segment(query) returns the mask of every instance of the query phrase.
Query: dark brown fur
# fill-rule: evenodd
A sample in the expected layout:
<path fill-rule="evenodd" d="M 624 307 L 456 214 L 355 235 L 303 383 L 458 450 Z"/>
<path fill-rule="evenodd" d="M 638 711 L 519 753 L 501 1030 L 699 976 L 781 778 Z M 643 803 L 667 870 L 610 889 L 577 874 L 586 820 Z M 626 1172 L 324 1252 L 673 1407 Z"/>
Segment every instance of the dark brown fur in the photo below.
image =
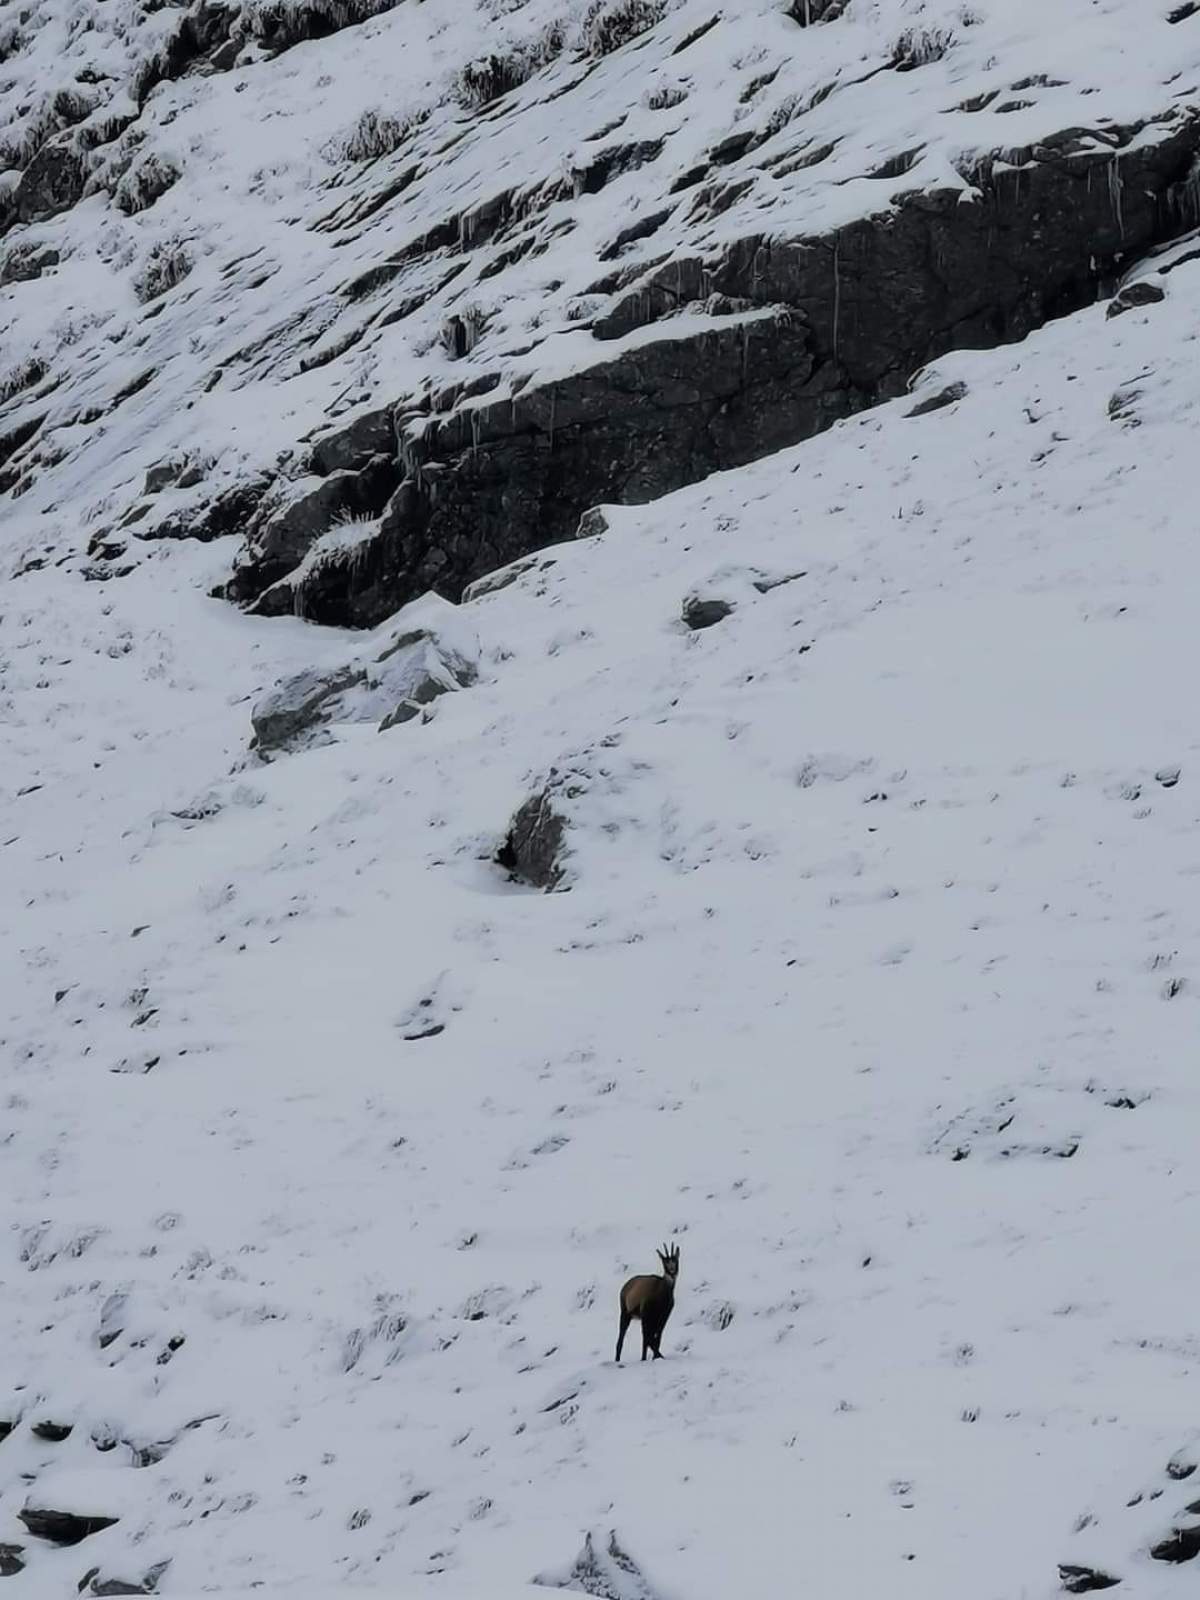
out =
<path fill-rule="evenodd" d="M 657 1252 L 663 1267 L 663 1275 L 639 1275 L 629 1278 L 620 1291 L 620 1324 L 615 1360 L 620 1363 L 624 1340 L 630 1323 L 635 1318 L 641 1322 L 643 1347 L 642 1360 L 651 1352 L 655 1360 L 662 1358 L 660 1346 L 664 1329 L 673 1309 L 676 1278 L 679 1270 L 679 1248 L 665 1246 Z"/>

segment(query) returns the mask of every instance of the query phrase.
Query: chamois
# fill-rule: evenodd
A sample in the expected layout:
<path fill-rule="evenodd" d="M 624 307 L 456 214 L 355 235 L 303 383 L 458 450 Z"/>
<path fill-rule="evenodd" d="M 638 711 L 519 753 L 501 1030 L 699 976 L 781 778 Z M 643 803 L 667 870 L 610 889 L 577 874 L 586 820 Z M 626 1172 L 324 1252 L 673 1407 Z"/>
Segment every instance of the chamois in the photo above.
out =
<path fill-rule="evenodd" d="M 657 1252 L 663 1268 L 663 1275 L 639 1275 L 629 1278 L 620 1291 L 620 1324 L 615 1360 L 620 1364 L 623 1345 L 630 1321 L 636 1318 L 641 1322 L 643 1346 L 642 1361 L 651 1351 L 655 1360 L 662 1358 L 660 1346 L 662 1334 L 674 1304 L 675 1284 L 679 1269 L 679 1251 L 677 1246 L 664 1247 Z"/>

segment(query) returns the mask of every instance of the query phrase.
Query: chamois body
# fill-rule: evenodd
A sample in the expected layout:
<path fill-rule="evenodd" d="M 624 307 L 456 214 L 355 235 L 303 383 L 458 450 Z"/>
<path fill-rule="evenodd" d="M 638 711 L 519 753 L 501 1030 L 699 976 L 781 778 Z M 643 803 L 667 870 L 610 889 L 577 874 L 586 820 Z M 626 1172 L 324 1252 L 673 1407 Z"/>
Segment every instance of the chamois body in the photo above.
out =
<path fill-rule="evenodd" d="M 665 1247 L 657 1252 L 664 1268 L 662 1275 L 636 1275 L 627 1280 L 620 1291 L 620 1323 L 615 1360 L 620 1363 L 625 1338 L 630 1322 L 635 1319 L 640 1321 L 642 1333 L 642 1361 L 646 1360 L 648 1352 L 656 1360 L 662 1358 L 660 1346 L 663 1331 L 673 1309 L 676 1277 L 679 1269 L 679 1252 L 677 1247 Z"/>

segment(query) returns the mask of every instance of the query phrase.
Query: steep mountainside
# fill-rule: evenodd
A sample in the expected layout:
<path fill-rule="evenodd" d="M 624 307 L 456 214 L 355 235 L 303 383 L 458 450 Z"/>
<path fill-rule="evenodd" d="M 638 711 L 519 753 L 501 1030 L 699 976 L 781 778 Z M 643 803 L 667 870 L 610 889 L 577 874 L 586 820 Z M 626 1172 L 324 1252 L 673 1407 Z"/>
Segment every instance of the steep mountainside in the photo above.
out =
<path fill-rule="evenodd" d="M 616 1600 L 724 1600 L 750 1586 L 844 1600 L 1036 1600 L 1111 1587 L 1131 1600 L 1182 1600 L 1200 1554 L 1194 1038 L 1200 965 L 1196 585 L 1190 461 L 1200 419 L 1200 242 L 1193 234 L 1200 7 L 1070 0 L 589 8 L 410 0 L 394 8 L 31 3 L 0 23 L 8 228 L 0 247 L 5 485 L 0 507 L 1 926 L 0 1589 L 14 1598 L 268 1588 L 510 1600 L 555 1584 Z M 683 1255 L 663 1363 L 613 1365 L 618 1285 L 670 1237 Z"/>
<path fill-rule="evenodd" d="M 261 611 L 369 626 L 432 585 L 449 597 L 498 563 L 569 534 L 596 500 L 636 502 L 766 454 L 903 389 L 916 367 L 948 349 L 1017 339 L 1048 317 L 1089 303 L 1150 246 L 1194 225 L 1200 23 L 1157 0 L 1028 0 L 994 7 L 916 0 L 714 6 L 709 0 L 605 0 L 564 12 L 557 0 L 414 0 L 362 21 L 380 0 L 148 8 L 131 0 L 37 0 L 4 35 L 6 204 L 0 486 L 48 540 L 83 527 L 100 559 L 128 566 L 147 540 L 244 534 L 229 594 Z"/>

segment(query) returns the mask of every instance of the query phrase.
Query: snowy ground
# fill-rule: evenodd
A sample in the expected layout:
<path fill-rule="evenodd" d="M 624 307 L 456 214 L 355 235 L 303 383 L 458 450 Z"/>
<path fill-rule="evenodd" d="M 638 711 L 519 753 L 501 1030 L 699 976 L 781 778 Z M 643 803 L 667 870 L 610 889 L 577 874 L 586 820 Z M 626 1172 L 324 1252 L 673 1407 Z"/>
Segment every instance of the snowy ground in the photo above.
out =
<path fill-rule="evenodd" d="M 1138 1600 L 1172 1596 L 1193 1577 L 1149 1556 L 1197 1494 L 1181 1476 L 1200 1458 L 1195 1038 L 1200 928 L 1194 447 L 1200 268 L 1171 272 L 1164 302 L 1108 322 L 1101 306 L 1003 352 L 948 358 L 918 386 L 922 398 L 961 378 L 967 397 L 919 419 L 900 401 L 786 454 L 634 511 L 467 608 L 484 647 L 481 682 L 389 734 L 350 724 L 330 745 L 261 765 L 248 755 L 250 706 L 278 676 L 362 644 L 294 621 L 263 623 L 205 597 L 232 545 L 156 547 L 125 581 L 85 582 L 76 542 L 5 586 L 2 624 L 4 1091 L 0 1422 L 0 1540 L 27 1547 L 14 1595 L 69 1596 L 87 1571 L 128 1580 L 169 1559 L 163 1591 L 369 1582 L 393 1594 L 495 1593 L 565 1576 L 586 1540 L 616 1536 L 663 1600 L 718 1600 L 753 1584 L 827 1599 L 1050 1596 L 1062 1561 L 1103 1568 Z M 491 860 L 515 807 L 553 763 L 581 772 L 569 892 L 541 895 L 513 886 Z M 680 1242 L 683 1274 L 663 1364 L 613 1366 L 617 1285 L 666 1237 Z M 29 1501 L 120 1521 L 60 1551 L 28 1538 L 16 1514 Z M 734 614 L 700 634 L 677 620 L 695 587 L 733 596 Z M 409 1041 L 416 1015 L 444 1031 Z"/>

